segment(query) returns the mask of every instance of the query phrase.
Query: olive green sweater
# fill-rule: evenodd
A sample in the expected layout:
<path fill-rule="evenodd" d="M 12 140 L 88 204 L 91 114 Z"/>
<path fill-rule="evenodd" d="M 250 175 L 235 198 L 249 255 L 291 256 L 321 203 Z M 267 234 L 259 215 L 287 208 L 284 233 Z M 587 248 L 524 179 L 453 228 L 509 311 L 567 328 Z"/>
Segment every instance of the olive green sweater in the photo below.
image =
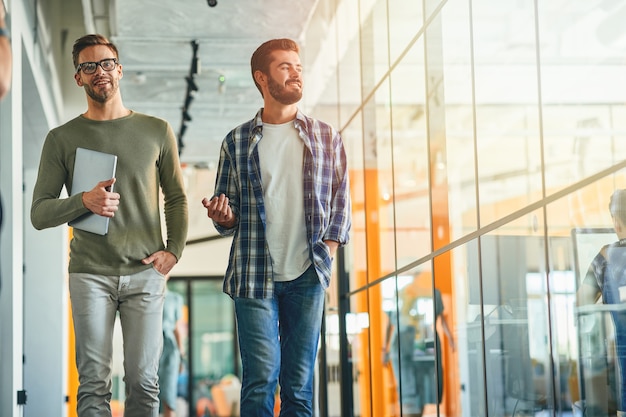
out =
<path fill-rule="evenodd" d="M 69 272 L 76 272 L 106 275 L 130 275 L 150 267 L 142 264 L 142 259 L 159 250 L 165 249 L 180 259 L 186 241 L 188 225 L 188 210 L 176 140 L 170 125 L 163 120 L 131 111 L 130 116 L 108 121 L 96 121 L 80 116 L 49 132 L 44 143 L 31 208 L 31 220 L 34 227 L 39 230 L 64 224 L 88 212 L 82 203 L 82 195 L 78 194 L 67 198 L 59 198 L 64 185 L 70 196 L 76 147 L 81 147 L 117 155 L 116 182 L 113 190 L 121 195 L 119 208 L 114 217 L 110 219 L 108 234 L 103 236 L 75 229 L 70 246 Z M 160 201 L 164 202 L 163 206 L 167 231 L 167 244 L 163 242 Z"/>

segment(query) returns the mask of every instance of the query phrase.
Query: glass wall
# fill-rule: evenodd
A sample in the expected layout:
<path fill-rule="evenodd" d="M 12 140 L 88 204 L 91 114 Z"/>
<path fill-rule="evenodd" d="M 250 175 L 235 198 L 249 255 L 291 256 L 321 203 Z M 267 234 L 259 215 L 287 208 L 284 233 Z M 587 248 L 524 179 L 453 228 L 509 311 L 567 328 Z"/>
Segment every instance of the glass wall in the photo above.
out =
<path fill-rule="evenodd" d="M 234 313 L 230 298 L 222 292 L 222 282 L 220 278 L 200 280 L 196 278 L 172 280 L 169 284 L 171 288 L 185 294 L 185 306 L 188 311 L 188 338 L 186 342 L 185 354 L 179 377 L 179 397 L 183 397 L 183 402 L 188 408 L 188 412 L 180 415 L 210 416 L 215 415 L 230 415 L 233 409 L 238 409 L 240 388 L 238 355 L 237 351 Z"/>
<path fill-rule="evenodd" d="M 626 188 L 626 28 L 623 24 L 626 8 L 620 1 L 448 0 L 321 0 L 318 9 L 326 11 L 323 36 L 313 24 L 304 38 L 315 39 L 315 49 L 328 48 L 330 74 L 319 101 L 310 113 L 339 127 L 349 156 L 354 214 L 350 244 L 344 250 L 347 282 L 333 281 L 332 298 L 346 303 L 343 309 L 331 300 L 326 312 L 329 415 L 382 416 L 613 416 L 626 409 L 621 400 L 622 315 L 620 302 L 626 299 L 626 276 L 610 263 L 620 256 L 602 246 L 626 237 L 608 210 L 613 191 Z M 625 281 L 606 285 L 615 274 Z M 593 274 L 586 274 L 595 257 Z"/>

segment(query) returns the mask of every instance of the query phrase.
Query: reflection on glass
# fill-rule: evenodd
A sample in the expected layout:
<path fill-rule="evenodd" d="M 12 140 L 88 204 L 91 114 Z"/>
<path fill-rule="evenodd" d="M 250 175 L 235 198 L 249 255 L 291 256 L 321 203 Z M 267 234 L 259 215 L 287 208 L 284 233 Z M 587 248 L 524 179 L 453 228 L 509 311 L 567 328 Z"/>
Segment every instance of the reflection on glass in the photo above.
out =
<path fill-rule="evenodd" d="M 362 17 L 360 28 L 361 49 L 363 62 L 361 66 L 362 74 L 362 91 L 364 97 L 368 96 L 378 82 L 382 80 L 389 68 L 389 55 L 388 20 L 387 13 L 388 7 L 386 2 L 382 1 L 360 0 L 359 9 Z"/>
<path fill-rule="evenodd" d="M 337 7 L 336 24 L 338 47 L 338 54 L 339 60 L 337 73 L 339 106 L 339 128 L 343 128 L 344 125 L 348 124 L 360 106 L 362 101 L 361 90 L 361 57 L 359 37 L 359 19 L 355 16 L 358 12 L 358 4 L 359 0 L 341 0 L 342 7 Z M 354 160 L 350 160 L 349 166 L 353 167 L 355 163 L 362 158 L 358 158 Z"/>
<path fill-rule="evenodd" d="M 626 415 L 626 309 L 624 308 L 626 299 L 626 190 L 615 190 L 610 199 L 609 206 L 614 228 L 613 242 L 605 244 L 599 248 L 580 284 L 577 294 L 581 345 L 581 363 L 583 367 L 583 398 L 582 407 L 588 415 Z"/>
<path fill-rule="evenodd" d="M 184 313 L 184 296 L 179 293 L 167 287 L 164 298 L 162 327 L 163 333 L 163 346 L 158 368 L 160 411 L 163 417 L 176 417 L 176 411 L 188 410 L 188 396 L 186 390 L 178 390 L 185 387 L 184 380 L 185 370 L 183 360 L 186 354 L 185 345 L 187 323 Z"/>
<path fill-rule="evenodd" d="M 432 277 L 430 271 L 418 272 L 414 275 L 400 276 L 395 280 L 387 280 L 383 285 L 383 309 L 388 316 L 383 349 L 383 363 L 391 366 L 392 382 L 397 395 L 393 401 L 396 412 L 401 411 L 403 416 L 418 416 L 423 414 L 429 405 L 436 407 L 442 401 L 445 376 L 442 357 L 442 342 L 438 330 L 445 332 L 445 339 L 450 349 L 455 350 L 455 342 L 445 315 L 443 299 L 440 290 L 432 287 Z M 398 289 L 389 286 L 396 284 Z"/>
<path fill-rule="evenodd" d="M 551 362 L 549 343 L 550 335 L 547 326 L 548 309 L 545 301 L 547 292 L 546 286 L 544 238 L 537 236 L 488 234 L 480 238 L 480 247 L 475 240 L 468 244 L 469 303 L 484 306 L 485 318 L 474 325 L 467 324 L 474 334 L 468 334 L 468 340 L 482 340 L 480 331 L 484 332 L 483 346 L 477 345 L 477 354 L 485 357 L 487 413 L 481 398 L 472 404 L 477 410 L 471 415 L 514 415 L 552 409 Z M 480 270 L 475 263 L 477 253 L 482 261 Z M 470 390 L 474 390 L 474 381 L 469 380 Z"/>
<path fill-rule="evenodd" d="M 337 3 L 336 35 L 337 87 L 327 84 L 325 95 L 338 98 L 337 117 L 346 143 L 353 182 L 354 223 L 349 264 L 354 315 L 347 319 L 356 386 L 354 390 L 355 415 L 400 415 L 400 411 L 452 417 L 501 416 L 582 416 L 584 412 L 613 417 L 618 409 L 616 337 L 611 312 L 592 310 L 600 305 L 576 309 L 576 291 L 589 264 L 603 244 L 593 246 L 592 256 L 579 267 L 579 237 L 570 236 L 571 229 L 612 226 L 606 207 L 612 189 L 626 183 L 622 174 L 597 180 L 592 176 L 626 160 L 626 108 L 623 104 L 623 31 L 616 21 L 622 6 L 615 2 L 597 3 L 579 0 L 558 3 L 525 1 L 449 0 L 445 2 L 345 0 Z M 447 245 L 452 245 L 449 278 L 435 276 L 434 283 L 454 313 L 457 349 L 450 363 L 443 349 L 444 408 L 435 411 L 425 408 L 432 399 L 417 389 L 416 352 L 430 353 L 421 338 L 431 336 L 436 307 L 436 290 L 430 286 L 427 299 L 404 302 L 402 293 L 419 273 L 405 268 L 438 252 Z M 383 375 L 395 388 L 380 395 L 396 407 L 380 412 L 376 398 L 378 351 L 386 332 L 389 351 Z M 458 378 L 457 390 L 448 390 L 451 372 Z M 376 281 L 396 270 L 401 276 Z M 438 225 L 450 226 L 447 240 Z M 553 196 L 566 190 L 568 194 L 552 201 Z M 450 279 L 451 291 L 439 279 Z M 458 242 L 471 234 L 469 242 Z"/>
<path fill-rule="evenodd" d="M 405 50 L 406 46 L 410 44 L 415 36 L 423 28 L 423 1 L 417 0 L 397 0 L 388 2 L 387 3 L 389 15 L 389 21 L 394 23 L 388 26 L 389 34 L 389 43 L 391 62 L 394 63 Z"/>
<path fill-rule="evenodd" d="M 348 347 L 355 376 L 352 402 L 355 415 L 367 414 L 367 410 L 371 408 L 372 391 L 370 382 L 371 380 L 371 368 L 368 357 L 369 316 L 364 305 L 366 295 L 362 292 L 356 295 L 351 302 L 356 312 L 348 314 L 345 318 L 345 324 Z M 360 277 L 359 282 L 366 278 Z"/>
<path fill-rule="evenodd" d="M 233 406 L 238 407 L 238 402 L 240 387 L 237 363 L 235 357 L 235 335 L 234 316 L 231 299 L 222 292 L 222 280 L 212 280 L 210 281 L 195 281 L 190 283 L 192 297 L 190 305 L 190 341 L 191 361 L 190 376 L 192 385 L 191 392 L 192 410 L 200 410 L 205 413 L 220 413 L 224 415 L 225 410 L 231 410 Z"/>
<path fill-rule="evenodd" d="M 384 190 L 393 202 L 393 215 L 397 222 L 397 226 L 394 230 L 397 253 L 396 265 L 401 267 L 430 252 L 431 246 L 430 219 L 430 204 L 428 187 L 429 167 L 425 109 L 425 75 L 422 61 L 424 53 L 423 41 L 419 39 L 394 69 L 390 76 L 391 100 L 394 104 L 393 108 L 391 129 L 393 162 L 392 170 L 386 181 Z"/>
<path fill-rule="evenodd" d="M 168 315 L 173 313 L 174 308 L 181 308 L 172 318 L 171 326 L 172 334 L 180 350 L 180 360 L 175 388 L 176 398 L 174 412 L 179 414 L 164 414 L 164 417 L 176 415 L 185 415 L 184 413 L 188 412 L 190 400 L 188 387 L 189 377 L 189 362 L 188 358 L 189 346 L 189 305 L 187 297 L 187 283 L 183 281 L 179 281 L 170 279 L 167 284 L 167 292 L 176 295 L 174 298 L 178 298 L 181 306 L 172 307 L 171 309 L 166 307 L 168 297 L 166 294 L 166 304 L 164 304 L 164 332 Z M 164 355 L 171 351 L 167 348 L 164 341 Z M 172 387 L 165 385 L 167 390 L 172 390 Z"/>

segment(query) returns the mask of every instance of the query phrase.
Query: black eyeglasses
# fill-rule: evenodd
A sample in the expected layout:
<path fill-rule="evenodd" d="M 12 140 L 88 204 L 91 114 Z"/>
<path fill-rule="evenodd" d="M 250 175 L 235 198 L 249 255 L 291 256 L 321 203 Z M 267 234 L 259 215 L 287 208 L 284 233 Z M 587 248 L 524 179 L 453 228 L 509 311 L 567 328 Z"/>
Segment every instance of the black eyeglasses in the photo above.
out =
<path fill-rule="evenodd" d="M 117 59 L 113 58 L 107 58 L 109 59 L 104 59 L 98 62 L 86 62 L 79 64 L 76 68 L 76 73 L 82 70 L 84 74 L 90 75 L 95 73 L 99 65 L 103 70 L 108 72 L 114 70 L 118 64 Z"/>

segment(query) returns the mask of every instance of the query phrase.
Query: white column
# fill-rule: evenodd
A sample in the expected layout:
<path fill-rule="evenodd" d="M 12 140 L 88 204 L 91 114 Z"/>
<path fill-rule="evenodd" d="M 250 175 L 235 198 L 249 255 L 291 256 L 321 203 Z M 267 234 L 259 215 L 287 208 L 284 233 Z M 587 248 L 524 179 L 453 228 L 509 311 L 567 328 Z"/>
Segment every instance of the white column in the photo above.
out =
<path fill-rule="evenodd" d="M 12 36 L 13 67 L 12 72 L 12 89 L 0 104 L 0 189 L 2 194 L 4 219 L 0 239 L 0 271 L 2 282 L 0 295 L 0 416 L 19 417 L 21 406 L 17 406 L 17 392 L 23 389 L 23 227 L 22 160 L 22 64 L 21 37 L 19 31 L 14 30 Z M 16 27 L 16 22 L 24 20 L 18 16 L 20 6 L 10 10 L 11 27 Z"/>
<path fill-rule="evenodd" d="M 67 404 L 64 400 L 67 394 L 68 354 L 68 294 L 67 289 L 68 227 L 61 226 L 39 231 L 34 229 L 29 220 L 30 205 L 33 187 L 38 173 L 34 170 L 27 170 L 24 174 L 24 205 L 24 241 L 25 245 L 24 258 L 24 313 L 23 317 L 24 329 L 24 377 L 23 384 L 28 396 L 28 402 L 24 409 L 23 417 L 67 417 Z"/>

